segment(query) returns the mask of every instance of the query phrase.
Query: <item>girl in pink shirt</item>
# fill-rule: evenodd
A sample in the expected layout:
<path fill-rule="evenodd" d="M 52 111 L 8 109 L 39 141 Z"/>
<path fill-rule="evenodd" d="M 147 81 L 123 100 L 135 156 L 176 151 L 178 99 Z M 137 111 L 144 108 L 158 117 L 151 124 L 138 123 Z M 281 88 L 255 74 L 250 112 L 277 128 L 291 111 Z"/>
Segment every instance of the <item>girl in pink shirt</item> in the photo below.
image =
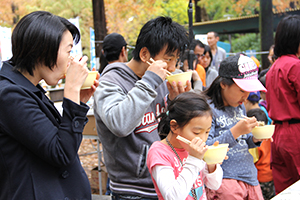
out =
<path fill-rule="evenodd" d="M 159 116 L 160 120 L 158 129 L 161 134 L 167 134 L 167 137 L 161 141 L 154 142 L 151 147 L 148 153 L 147 164 L 149 170 L 159 199 L 193 199 L 202 200 L 206 199 L 204 184 L 211 189 L 216 190 L 220 187 L 222 180 L 223 172 L 219 164 L 208 165 L 203 161 L 203 157 L 208 148 L 205 142 L 211 127 L 212 117 L 212 112 L 204 97 L 198 94 L 192 92 L 188 92 L 177 96 L 170 104 L 166 113 L 163 113 Z M 189 145 L 175 138 L 179 135 L 191 141 Z"/>

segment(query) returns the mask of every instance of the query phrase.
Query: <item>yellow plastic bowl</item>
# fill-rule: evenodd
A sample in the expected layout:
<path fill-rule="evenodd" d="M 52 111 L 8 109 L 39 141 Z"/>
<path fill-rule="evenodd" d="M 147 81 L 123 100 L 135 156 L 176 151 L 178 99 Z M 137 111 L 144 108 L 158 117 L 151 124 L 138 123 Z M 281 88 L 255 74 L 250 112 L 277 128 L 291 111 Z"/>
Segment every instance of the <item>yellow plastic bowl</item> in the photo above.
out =
<path fill-rule="evenodd" d="M 252 133 L 255 138 L 258 139 L 267 139 L 271 138 L 273 134 L 275 129 L 275 125 L 266 125 L 262 126 L 256 126 L 256 127 L 252 129 Z"/>
<path fill-rule="evenodd" d="M 208 149 L 205 153 L 203 159 L 207 164 L 215 164 L 223 162 L 224 159 L 227 153 L 227 151 L 229 144 L 227 143 L 223 143 L 225 144 L 219 144 L 218 146 L 214 146 L 214 145 L 208 147 Z"/>
<path fill-rule="evenodd" d="M 166 78 L 171 85 L 174 80 L 177 84 L 180 80 L 182 82 L 183 86 L 186 86 L 186 82 L 189 80 L 191 80 L 192 72 L 193 71 L 187 71 L 189 72 L 185 72 L 171 75 L 166 77 Z"/>
<path fill-rule="evenodd" d="M 96 71 L 89 71 L 88 75 L 86 79 L 81 88 L 82 89 L 90 89 L 93 84 L 94 84 L 94 79 L 95 81 L 98 72 Z"/>

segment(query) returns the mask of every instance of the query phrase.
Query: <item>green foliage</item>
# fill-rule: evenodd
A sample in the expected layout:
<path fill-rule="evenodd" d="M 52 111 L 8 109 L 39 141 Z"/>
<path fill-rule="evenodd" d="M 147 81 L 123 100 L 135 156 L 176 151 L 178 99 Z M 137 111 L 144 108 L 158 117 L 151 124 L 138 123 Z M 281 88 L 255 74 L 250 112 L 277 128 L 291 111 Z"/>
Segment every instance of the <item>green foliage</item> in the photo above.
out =
<path fill-rule="evenodd" d="M 234 36 L 238 38 L 232 39 L 232 47 L 231 45 L 232 52 L 236 53 L 240 52 L 244 52 L 247 50 L 256 50 L 256 52 L 259 52 L 260 50 L 260 34 L 251 33 L 249 34 L 242 34 L 244 35 L 237 34 Z M 257 59 L 260 60 L 260 55 L 257 55 Z"/>
<path fill-rule="evenodd" d="M 210 20 L 224 19 L 224 16 L 225 14 L 230 15 L 234 15 L 232 8 L 232 4 L 231 4 L 230 0 L 214 0 L 213 4 L 211 0 L 202 0 L 198 2 L 198 5 L 201 7 L 205 7 L 206 10 Z"/>
<path fill-rule="evenodd" d="M 33 1 L 29 2 L 25 5 L 28 12 L 29 13 L 38 10 L 42 10 L 47 11 L 59 16 L 63 17 L 67 19 L 74 18 L 78 16 L 79 17 L 80 25 L 81 39 L 82 43 L 83 53 L 84 54 L 90 55 L 89 49 L 90 49 L 89 27 L 93 27 L 92 10 L 92 0 L 57 0 L 53 1 L 43 0 L 31 0 Z"/>
<path fill-rule="evenodd" d="M 188 4 L 189 2 L 185 0 L 176 0 L 178 1 L 170 0 L 160 0 L 162 1 L 157 1 L 156 5 L 160 7 L 161 8 L 160 11 L 159 15 L 167 16 L 170 17 L 175 21 L 180 24 L 188 24 Z M 195 10 L 193 7 L 193 12 L 195 12 Z M 193 15 L 194 17 L 194 14 Z"/>
<path fill-rule="evenodd" d="M 198 3 L 200 7 L 205 7 L 206 10 L 208 14 L 210 20 L 216 20 L 225 19 L 229 17 L 237 17 L 251 15 L 255 14 L 259 12 L 259 1 L 255 0 L 214 0 L 213 2 L 210 0 L 202 0 Z"/>

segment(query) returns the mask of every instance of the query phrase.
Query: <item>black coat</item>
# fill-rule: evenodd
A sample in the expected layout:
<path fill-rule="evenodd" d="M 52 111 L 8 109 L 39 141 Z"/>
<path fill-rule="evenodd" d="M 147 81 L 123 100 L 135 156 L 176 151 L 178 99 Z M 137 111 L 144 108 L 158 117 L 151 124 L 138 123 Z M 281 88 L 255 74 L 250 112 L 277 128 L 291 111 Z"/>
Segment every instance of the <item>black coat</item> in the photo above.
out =
<path fill-rule="evenodd" d="M 84 170 L 82 167 L 77 153 L 82 139 L 82 132 L 87 120 L 86 114 L 89 108 L 84 104 L 79 105 L 65 98 L 63 100 L 63 118 L 59 113 L 52 102 L 45 96 L 45 92 L 39 85 L 35 86 L 20 73 L 12 70 L 12 66 L 4 62 L 0 74 L 0 200 L 31 200 L 35 199 L 40 200 L 79 199 L 91 199 L 91 191 L 88 179 Z"/>

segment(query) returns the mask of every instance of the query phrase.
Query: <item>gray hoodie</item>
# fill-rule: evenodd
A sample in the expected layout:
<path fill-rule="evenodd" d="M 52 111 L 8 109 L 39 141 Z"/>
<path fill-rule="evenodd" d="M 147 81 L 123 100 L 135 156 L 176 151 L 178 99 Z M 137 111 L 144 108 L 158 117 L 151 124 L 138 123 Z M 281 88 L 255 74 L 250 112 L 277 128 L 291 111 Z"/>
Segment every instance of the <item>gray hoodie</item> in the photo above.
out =
<path fill-rule="evenodd" d="M 165 111 L 165 103 L 164 98 L 169 94 L 165 83 L 158 75 L 148 70 L 141 79 L 124 63 L 114 63 L 107 66 L 100 77 L 100 83 L 94 95 L 94 113 L 96 120 L 98 134 L 103 147 L 104 160 L 110 179 L 110 188 L 113 192 L 121 194 L 127 194 L 148 197 L 156 197 L 155 189 L 152 182 L 151 177 L 146 165 L 146 159 L 150 145 L 155 141 L 161 140 L 157 130 L 158 122 L 156 118 L 160 113 Z"/>

